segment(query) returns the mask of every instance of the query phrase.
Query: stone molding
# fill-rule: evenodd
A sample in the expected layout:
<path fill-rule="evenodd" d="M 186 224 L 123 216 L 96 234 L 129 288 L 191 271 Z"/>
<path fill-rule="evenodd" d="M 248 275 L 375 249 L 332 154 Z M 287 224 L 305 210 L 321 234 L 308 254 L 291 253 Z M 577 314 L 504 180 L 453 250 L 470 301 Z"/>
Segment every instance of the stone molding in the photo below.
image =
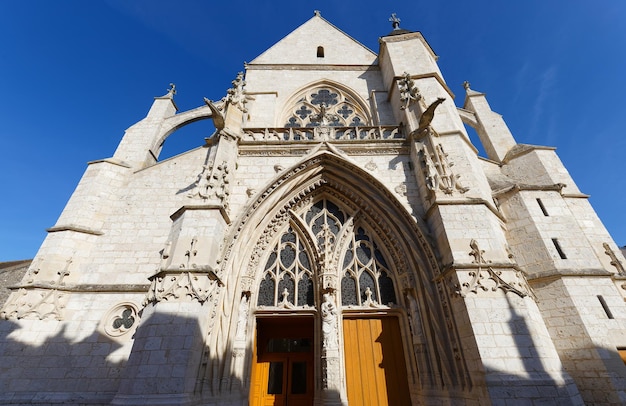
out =
<path fill-rule="evenodd" d="M 321 70 L 326 71 L 379 71 L 380 67 L 377 65 L 334 65 L 312 64 L 247 64 L 246 66 L 247 70 L 310 70 L 317 71 Z"/>
<path fill-rule="evenodd" d="M 85 227 L 70 224 L 68 225 L 62 225 L 54 226 L 45 230 L 49 233 L 65 231 L 71 231 L 86 234 L 94 235 L 99 236 L 104 234 L 103 232 L 91 228 Z"/>
<path fill-rule="evenodd" d="M 184 205 L 180 207 L 177 211 L 170 215 L 170 220 L 174 221 L 187 211 L 194 210 L 213 210 L 217 209 L 220 213 L 226 224 L 230 224 L 231 220 L 226 210 L 222 205 L 218 204 L 205 204 L 201 205 Z"/>
<path fill-rule="evenodd" d="M 107 163 L 123 167 L 124 168 L 131 168 L 133 167 L 124 162 L 114 158 L 107 158 L 103 159 L 90 161 L 86 164 L 90 165 L 100 163 Z"/>

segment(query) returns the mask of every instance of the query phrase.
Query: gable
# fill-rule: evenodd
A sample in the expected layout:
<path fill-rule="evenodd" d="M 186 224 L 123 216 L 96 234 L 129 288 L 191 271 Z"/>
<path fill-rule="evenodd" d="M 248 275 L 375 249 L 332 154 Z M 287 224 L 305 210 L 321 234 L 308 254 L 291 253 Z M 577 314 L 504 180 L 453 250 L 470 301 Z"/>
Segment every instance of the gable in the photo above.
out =
<path fill-rule="evenodd" d="M 371 65 L 376 63 L 377 55 L 373 52 L 328 22 L 319 15 L 315 16 L 292 32 L 252 61 L 250 64 L 305 64 L 317 65 L 321 64 L 344 65 Z M 322 47 L 324 56 L 318 58 L 318 47 Z"/>

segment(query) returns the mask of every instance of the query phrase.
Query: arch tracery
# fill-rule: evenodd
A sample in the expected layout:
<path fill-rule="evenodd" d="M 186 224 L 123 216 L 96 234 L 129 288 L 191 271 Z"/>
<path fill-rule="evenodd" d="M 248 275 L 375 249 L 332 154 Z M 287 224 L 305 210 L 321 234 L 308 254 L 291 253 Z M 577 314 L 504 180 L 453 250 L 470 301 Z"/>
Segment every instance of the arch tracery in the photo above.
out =
<path fill-rule="evenodd" d="M 308 308 L 318 304 L 315 286 L 324 286 L 324 277 L 333 281 L 326 289 L 337 290 L 342 305 L 352 307 L 378 307 L 393 306 L 397 304 L 395 274 L 393 265 L 389 265 L 382 250 L 377 245 L 381 243 L 367 227 L 362 219 L 358 221 L 358 227 L 354 227 L 354 214 L 323 195 L 314 202 L 310 204 L 298 213 L 290 211 L 292 218 L 273 245 L 266 256 L 257 287 L 257 306 L 261 308 L 267 307 L 284 308 Z M 307 233 L 309 243 L 305 244 Z"/>
<path fill-rule="evenodd" d="M 288 128 L 298 128 L 324 126 L 354 127 L 371 125 L 370 116 L 362 102 L 351 92 L 333 84 L 325 82 L 310 86 L 305 90 L 301 91 L 287 102 L 285 111 L 282 116 L 279 125 Z"/>

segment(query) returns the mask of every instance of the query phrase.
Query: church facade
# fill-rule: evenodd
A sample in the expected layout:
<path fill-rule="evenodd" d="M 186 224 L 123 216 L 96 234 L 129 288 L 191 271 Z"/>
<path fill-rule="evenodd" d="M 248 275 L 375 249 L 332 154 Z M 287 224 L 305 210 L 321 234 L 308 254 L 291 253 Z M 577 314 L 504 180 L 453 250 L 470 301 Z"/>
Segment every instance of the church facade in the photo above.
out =
<path fill-rule="evenodd" d="M 155 100 L 146 117 L 128 129 L 112 157 L 92 162 L 21 282 L 13 286 L 0 321 L 0 404 L 224 405 L 315 405 L 566 404 L 624 404 L 626 400 L 626 367 L 620 356 L 626 348 L 626 274 L 624 257 L 552 148 L 518 143 L 483 94 L 465 85 L 464 105 L 458 108 L 437 64 L 437 57 L 421 34 L 401 29 L 394 17 L 394 31 L 380 38 L 379 54 L 373 53 L 317 14 L 247 65 L 223 98 L 180 113 L 174 101 L 175 88 Z M 181 127 L 201 119 L 212 119 L 217 132 L 203 146 L 161 162 L 157 157 L 167 137 Z M 488 157 L 480 158 L 465 128 L 473 126 Z"/>

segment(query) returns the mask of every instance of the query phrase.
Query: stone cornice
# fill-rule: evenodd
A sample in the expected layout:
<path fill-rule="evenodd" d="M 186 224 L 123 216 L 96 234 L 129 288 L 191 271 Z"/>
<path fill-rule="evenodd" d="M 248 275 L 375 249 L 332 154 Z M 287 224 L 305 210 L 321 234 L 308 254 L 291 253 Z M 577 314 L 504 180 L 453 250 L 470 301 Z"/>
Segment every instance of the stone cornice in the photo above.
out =
<path fill-rule="evenodd" d="M 114 158 L 107 158 L 103 159 L 90 161 L 86 164 L 90 165 L 100 163 L 107 163 L 119 166 L 126 168 L 131 168 L 132 166 L 124 162 Z"/>
<path fill-rule="evenodd" d="M 455 96 L 454 94 L 444 81 L 442 76 L 435 72 L 414 75 L 410 75 L 410 79 L 417 80 L 430 78 L 434 78 L 450 96 L 454 100 Z M 388 92 L 388 97 L 387 101 L 390 101 L 394 91 L 398 91 L 399 87 L 398 88 L 397 82 L 406 78 L 406 76 L 394 76 L 392 81 L 391 88 Z"/>
<path fill-rule="evenodd" d="M 142 293 L 148 292 L 149 284 L 65 284 L 59 285 L 55 282 L 35 282 L 27 284 L 20 284 L 7 287 L 12 290 L 21 289 L 52 289 L 60 291 L 82 293 L 133 293 L 131 292 Z"/>
<path fill-rule="evenodd" d="M 439 281 L 444 279 L 454 272 L 461 270 L 465 271 L 468 270 L 475 270 L 481 268 L 489 268 L 503 270 L 523 271 L 518 264 L 511 262 L 490 262 L 488 263 L 452 263 L 444 266 L 440 274 L 435 277 L 434 281 Z"/>
<path fill-rule="evenodd" d="M 536 272 L 532 274 L 527 274 L 528 281 L 534 283 L 558 279 L 566 277 L 613 277 L 614 274 L 604 269 L 595 269 L 573 270 L 563 270 L 558 269 L 546 271 Z"/>
<path fill-rule="evenodd" d="M 486 200 L 481 198 L 439 198 L 432 203 L 426 212 L 424 216 L 425 220 L 432 215 L 432 213 L 437 206 L 452 205 L 485 205 L 492 213 L 498 217 L 501 221 L 506 223 L 506 219 L 504 217 L 493 204 Z"/>
<path fill-rule="evenodd" d="M 226 224 L 230 224 L 231 220 L 225 208 L 220 204 L 205 204 L 201 205 L 183 205 L 169 217 L 173 222 L 185 212 L 192 210 L 219 210 L 220 213 Z"/>
<path fill-rule="evenodd" d="M 54 226 L 45 230 L 49 233 L 65 231 L 71 231 L 86 234 L 94 235 L 99 236 L 104 234 L 103 232 L 90 228 L 73 225 L 64 225 Z"/>
<path fill-rule="evenodd" d="M 332 71 L 357 71 L 380 70 L 380 68 L 377 64 L 371 65 L 335 65 L 313 64 L 246 64 L 246 70 L 310 70 L 317 71 L 321 70 Z"/>
<path fill-rule="evenodd" d="M 537 150 L 546 150 L 553 151 L 557 149 L 554 147 L 544 146 L 540 146 L 528 144 L 517 144 L 512 148 L 508 151 L 506 155 L 502 161 L 502 164 L 506 164 L 510 161 L 521 156 Z"/>

